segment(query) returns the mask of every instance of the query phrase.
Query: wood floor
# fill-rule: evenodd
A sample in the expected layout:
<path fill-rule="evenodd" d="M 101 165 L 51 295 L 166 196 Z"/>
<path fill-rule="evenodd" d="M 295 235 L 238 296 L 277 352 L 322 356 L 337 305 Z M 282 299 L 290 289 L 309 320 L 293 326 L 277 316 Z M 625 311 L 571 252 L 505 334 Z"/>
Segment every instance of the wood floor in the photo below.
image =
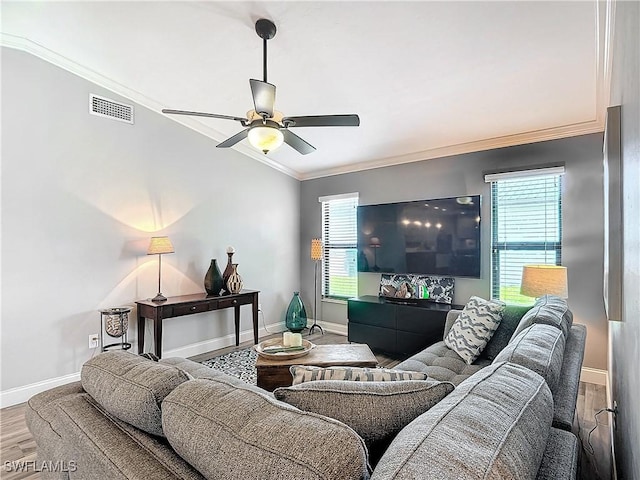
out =
<path fill-rule="evenodd" d="M 595 414 L 606 406 L 606 392 L 603 386 L 581 382 L 578 397 L 576 422 L 573 429 L 578 433 L 582 443 L 581 478 L 585 480 L 612 480 L 608 413 L 603 412 L 598 415 L 596 425 Z M 27 479 L 32 480 L 41 479 L 40 475 L 31 468 L 26 472 L 10 472 L 7 468 L 8 462 L 30 462 L 35 460 L 35 443 L 25 424 L 25 403 L 0 410 L 0 479 L 5 480 Z M 346 337 L 328 333 L 324 335 L 317 333 L 304 337 L 317 344 L 328 344 L 347 343 Z M 236 350 L 243 349 L 250 345 L 250 342 L 246 342 L 237 347 L 229 347 L 192 357 L 193 361 L 201 361 Z M 380 366 L 391 368 L 404 359 L 375 352 Z M 594 432 L 588 434 L 595 427 Z"/>

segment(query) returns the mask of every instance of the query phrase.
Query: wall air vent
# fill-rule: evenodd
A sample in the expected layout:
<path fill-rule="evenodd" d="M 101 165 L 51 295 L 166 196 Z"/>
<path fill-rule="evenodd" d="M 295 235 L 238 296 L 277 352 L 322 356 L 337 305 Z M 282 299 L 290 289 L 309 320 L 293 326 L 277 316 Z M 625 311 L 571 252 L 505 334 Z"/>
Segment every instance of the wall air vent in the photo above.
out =
<path fill-rule="evenodd" d="M 132 124 L 134 123 L 134 109 L 133 105 L 129 105 L 117 102 L 94 94 L 90 94 L 89 113 L 95 115 Z"/>

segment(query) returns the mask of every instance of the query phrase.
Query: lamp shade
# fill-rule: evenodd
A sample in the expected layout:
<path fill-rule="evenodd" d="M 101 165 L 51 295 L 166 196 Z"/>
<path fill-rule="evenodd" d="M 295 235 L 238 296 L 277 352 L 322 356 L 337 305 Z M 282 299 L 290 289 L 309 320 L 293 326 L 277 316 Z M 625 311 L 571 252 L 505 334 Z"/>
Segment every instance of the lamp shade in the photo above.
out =
<path fill-rule="evenodd" d="M 173 246 L 168 236 L 160 236 L 158 237 L 153 237 L 151 238 L 147 253 L 149 255 L 174 253 L 175 251 Z"/>
<path fill-rule="evenodd" d="M 322 240 L 318 238 L 315 238 L 311 240 L 311 259 L 316 261 L 322 259 L 323 249 L 323 247 Z"/>
<path fill-rule="evenodd" d="M 270 126 L 253 126 L 248 133 L 248 138 L 251 145 L 265 153 L 274 150 L 282 145 L 284 137 L 281 131 L 277 128 Z"/>
<path fill-rule="evenodd" d="M 521 286 L 521 294 L 526 296 L 538 298 L 546 294 L 556 295 L 562 298 L 568 298 L 567 270 L 566 267 L 553 265 L 524 265 Z"/>

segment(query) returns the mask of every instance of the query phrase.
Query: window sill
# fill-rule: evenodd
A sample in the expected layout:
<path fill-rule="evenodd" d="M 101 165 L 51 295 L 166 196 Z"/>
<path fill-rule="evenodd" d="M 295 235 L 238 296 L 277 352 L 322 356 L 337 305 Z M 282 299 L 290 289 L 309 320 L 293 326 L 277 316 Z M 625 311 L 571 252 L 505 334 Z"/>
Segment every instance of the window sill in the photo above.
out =
<path fill-rule="evenodd" d="M 321 302 L 329 303 L 342 304 L 346 305 L 347 303 L 347 299 L 343 299 L 326 297 L 321 299 Z"/>

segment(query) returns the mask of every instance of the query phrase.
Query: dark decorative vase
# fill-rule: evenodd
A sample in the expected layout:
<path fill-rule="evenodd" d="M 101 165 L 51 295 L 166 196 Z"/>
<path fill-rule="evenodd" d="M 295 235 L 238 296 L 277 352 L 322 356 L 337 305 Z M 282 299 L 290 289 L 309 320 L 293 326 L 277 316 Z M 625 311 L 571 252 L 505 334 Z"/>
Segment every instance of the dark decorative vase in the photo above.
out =
<path fill-rule="evenodd" d="M 229 277 L 227 281 L 227 291 L 232 294 L 236 294 L 241 292 L 243 286 L 243 282 L 242 277 L 238 274 L 237 270 L 238 264 L 233 264 L 233 268 L 232 273 Z"/>
<path fill-rule="evenodd" d="M 306 311 L 298 292 L 294 292 L 294 294 L 287 309 L 286 316 L 286 326 L 292 333 L 300 333 L 307 325 L 307 316 Z"/>
<path fill-rule="evenodd" d="M 220 295 L 223 288 L 224 287 L 223 278 L 218 267 L 216 259 L 212 259 L 211 264 L 205 276 L 204 281 L 204 286 L 206 291 L 208 295 L 212 295 L 216 296 Z"/>
<path fill-rule="evenodd" d="M 233 272 L 233 267 L 232 258 L 235 251 L 228 251 L 232 248 L 230 246 L 227 252 L 228 258 L 228 262 L 224 271 L 222 275 L 223 283 L 223 288 L 225 289 L 225 293 L 231 293 L 227 286 L 228 285 L 228 281 Z"/>

